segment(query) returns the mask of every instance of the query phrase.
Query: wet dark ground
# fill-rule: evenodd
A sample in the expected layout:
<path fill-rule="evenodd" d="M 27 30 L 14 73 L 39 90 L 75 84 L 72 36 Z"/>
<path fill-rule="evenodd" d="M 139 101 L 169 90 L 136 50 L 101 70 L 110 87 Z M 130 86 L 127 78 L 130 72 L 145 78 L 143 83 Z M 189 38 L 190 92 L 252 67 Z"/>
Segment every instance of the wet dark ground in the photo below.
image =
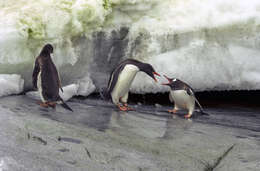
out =
<path fill-rule="evenodd" d="M 79 98 L 72 99 L 67 103 L 74 109 L 73 113 L 58 106 L 56 110 L 42 108 L 36 104 L 36 100 L 23 95 L 0 98 L 0 139 L 0 169 L 13 170 L 237 170 L 260 170 L 260 109 L 257 104 L 257 99 L 250 98 L 251 94 L 246 93 L 237 97 L 233 94 L 232 96 L 215 93 L 211 98 L 199 93 L 198 98 L 209 116 L 197 114 L 190 120 L 182 118 L 186 111 L 181 111 L 176 115 L 170 115 L 166 111 L 172 108 L 169 103 L 163 101 L 168 94 L 157 96 L 130 95 L 130 104 L 136 111 L 121 112 L 109 102 L 98 99 L 98 94 L 85 99 Z"/>
<path fill-rule="evenodd" d="M 212 91 L 196 92 L 196 96 L 197 98 L 204 107 L 212 107 L 223 108 L 242 107 L 260 109 L 260 90 L 256 90 L 254 91 Z M 170 103 L 169 98 L 169 94 L 167 93 L 158 93 L 156 94 L 150 93 L 148 94 L 143 94 L 145 95 L 137 94 L 130 94 L 129 99 L 130 102 L 135 103 L 141 102 L 142 104 L 151 105 L 158 103 L 159 104 L 168 106 L 172 104 Z M 92 96 L 95 98 L 99 98 L 98 94 Z"/>

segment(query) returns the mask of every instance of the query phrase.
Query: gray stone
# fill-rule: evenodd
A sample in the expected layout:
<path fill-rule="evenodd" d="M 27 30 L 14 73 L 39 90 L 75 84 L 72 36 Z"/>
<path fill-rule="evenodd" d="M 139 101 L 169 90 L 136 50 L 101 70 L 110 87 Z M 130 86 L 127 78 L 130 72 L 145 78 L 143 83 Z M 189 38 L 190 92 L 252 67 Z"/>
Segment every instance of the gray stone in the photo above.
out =
<path fill-rule="evenodd" d="M 253 170 L 260 170 L 260 118 L 259 109 L 238 108 L 234 109 L 219 109 L 211 108 L 205 109 L 211 116 L 202 116 L 198 115 L 192 119 L 187 120 L 183 118 L 183 113 L 176 115 L 171 115 L 166 112 L 169 108 L 164 106 L 157 108 L 153 106 L 135 106 L 136 111 L 121 112 L 112 104 L 99 100 L 86 100 L 82 101 L 74 99 L 67 103 L 74 109 L 73 113 L 57 106 L 56 110 L 43 108 L 36 104 L 36 101 L 26 96 L 13 96 L 0 98 L 0 170 L 40 170 L 44 171 L 55 170 L 139 170 L 185 171 L 212 170 L 223 171 L 232 170 L 236 171 Z"/>

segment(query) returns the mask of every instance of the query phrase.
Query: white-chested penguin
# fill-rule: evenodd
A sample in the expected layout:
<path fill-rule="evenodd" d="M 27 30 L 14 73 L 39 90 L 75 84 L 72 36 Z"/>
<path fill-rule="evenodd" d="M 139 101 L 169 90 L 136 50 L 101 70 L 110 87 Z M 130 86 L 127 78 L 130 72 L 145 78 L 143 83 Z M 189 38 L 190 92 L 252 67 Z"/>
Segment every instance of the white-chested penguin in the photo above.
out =
<path fill-rule="evenodd" d="M 43 48 L 38 57 L 36 58 L 32 77 L 33 83 L 34 88 L 37 88 L 39 92 L 42 101 L 43 102 L 39 104 L 43 107 L 50 107 L 55 108 L 57 103 L 60 104 L 66 109 L 73 111 L 63 100 L 59 95 L 59 88 L 63 92 L 60 81 L 58 72 L 51 58 L 51 53 L 53 53 L 53 46 L 50 44 L 46 44 Z"/>
<path fill-rule="evenodd" d="M 131 84 L 135 77 L 137 73 L 137 72 L 142 71 L 149 75 L 151 77 L 157 82 L 155 75 L 161 76 L 159 74 L 155 72 L 154 68 L 150 64 L 141 62 L 133 59 L 128 59 L 123 61 L 112 71 L 108 85 L 106 94 L 111 98 L 112 98 L 113 103 L 117 105 L 120 110 L 125 111 L 130 110 L 132 109 L 127 106 L 127 103 L 128 95 Z"/>
<path fill-rule="evenodd" d="M 163 76 L 170 82 L 167 83 L 163 83 L 163 85 L 171 86 L 170 87 L 171 89 L 169 94 L 169 98 L 171 102 L 174 102 L 174 106 L 173 110 L 169 110 L 170 113 L 176 113 L 178 109 L 187 109 L 189 114 L 185 115 L 185 118 L 190 118 L 192 115 L 194 111 L 195 107 L 195 103 L 197 103 L 199 107 L 200 112 L 203 114 L 209 115 L 208 114 L 204 112 L 202 107 L 196 98 L 194 90 L 186 83 L 178 79 L 174 78 L 170 78 L 165 75 Z"/>

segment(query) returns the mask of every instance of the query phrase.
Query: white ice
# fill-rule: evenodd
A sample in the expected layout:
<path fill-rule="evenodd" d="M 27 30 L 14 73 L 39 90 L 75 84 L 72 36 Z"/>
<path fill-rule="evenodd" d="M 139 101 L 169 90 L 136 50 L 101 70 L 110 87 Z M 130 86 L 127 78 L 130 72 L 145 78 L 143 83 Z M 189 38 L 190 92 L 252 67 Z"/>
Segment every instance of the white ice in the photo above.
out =
<path fill-rule="evenodd" d="M 95 87 L 92 81 L 89 77 L 84 77 L 86 78 L 77 81 L 77 83 L 70 84 L 63 87 L 62 86 L 63 92 L 60 90 L 59 89 L 59 94 L 61 98 L 65 101 L 67 101 L 73 97 L 73 96 L 77 96 L 79 95 L 83 96 L 87 96 L 95 91 L 96 88 Z M 31 92 L 27 92 L 26 95 L 36 100 L 41 100 L 40 97 L 39 92 L 37 91 L 29 91 Z"/>
<path fill-rule="evenodd" d="M 0 74 L 0 97 L 9 95 L 18 94 L 22 92 L 24 87 L 24 81 L 21 77 L 20 75 L 12 74 Z"/>
<path fill-rule="evenodd" d="M 260 67 L 260 50 L 230 44 L 224 49 L 218 44 L 214 43 L 214 44 L 201 40 L 197 40 L 184 47 L 164 53 L 158 55 L 150 58 L 148 62 L 152 64 L 157 72 L 162 75 L 166 75 L 170 77 L 180 79 L 186 82 L 197 91 L 212 90 L 251 90 L 260 89 Z M 132 91 L 137 93 L 148 92 L 159 92 L 168 90 L 168 86 L 163 86 L 160 84 L 167 81 L 164 77 L 160 78 L 157 84 L 149 77 L 142 73 L 139 73 L 133 83 Z"/>
<path fill-rule="evenodd" d="M 77 95 L 86 96 L 90 95 L 92 93 L 96 90 L 96 88 L 93 82 L 92 83 L 92 79 L 88 76 L 90 75 L 88 75 L 83 78 L 77 81 L 77 83 L 79 86 L 77 91 Z"/>
<path fill-rule="evenodd" d="M 111 0 L 107 1 L 99 0 L 54 0 L 9 0 L 0 2 L 0 74 L 11 73 L 21 74 L 25 80 L 26 86 L 31 85 L 31 72 L 34 60 L 45 43 L 52 43 L 54 47 L 53 59 L 58 68 L 65 68 L 59 72 L 67 82 L 72 83 L 76 79 L 84 78 L 82 70 L 86 73 L 91 69 L 95 49 L 99 49 L 94 32 L 103 31 L 110 36 L 112 31 L 124 26 L 129 28 L 127 49 L 123 58 L 133 58 L 153 64 L 156 70 L 161 73 L 180 78 L 188 83 L 197 90 L 201 91 L 208 90 L 251 90 L 260 89 L 259 67 L 260 47 L 260 0 L 247 1 L 243 0 L 146 0 Z M 167 91 L 165 87 L 156 84 L 148 77 L 138 74 L 130 91 L 141 93 Z M 81 85 L 79 89 L 87 93 L 92 92 L 93 87 L 88 90 Z M 109 61 L 109 54 L 105 56 L 97 56 L 105 62 Z M 81 39 L 87 40 L 83 45 Z M 107 69 L 97 68 L 101 71 Z M 86 81 L 86 87 L 90 87 Z M 99 87 L 105 85 L 95 85 Z"/>

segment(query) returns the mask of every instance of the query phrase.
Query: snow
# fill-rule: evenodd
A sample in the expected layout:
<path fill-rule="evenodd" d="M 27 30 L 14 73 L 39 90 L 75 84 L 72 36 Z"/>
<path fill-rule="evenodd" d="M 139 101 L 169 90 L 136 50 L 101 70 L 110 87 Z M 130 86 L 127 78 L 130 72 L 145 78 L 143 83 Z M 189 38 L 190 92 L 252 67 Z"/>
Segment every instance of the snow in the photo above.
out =
<path fill-rule="evenodd" d="M 88 74 L 87 76 L 86 76 L 83 78 L 77 81 L 78 86 L 79 86 L 77 91 L 77 95 L 86 96 L 90 95 L 90 94 L 96 90 L 96 88 L 92 80 L 89 76 Z"/>
<path fill-rule="evenodd" d="M 22 92 L 24 87 L 24 81 L 21 77 L 20 75 L 12 74 L 0 74 L 0 97 L 9 95 L 18 94 Z"/>
<path fill-rule="evenodd" d="M 73 97 L 73 96 L 77 96 L 79 95 L 83 96 L 87 96 L 95 91 L 96 88 L 95 87 L 92 81 L 89 77 L 84 77 L 86 78 L 77 81 L 77 83 L 75 83 L 62 87 L 63 91 L 59 90 L 59 94 L 61 98 L 65 101 L 67 101 Z M 30 91 L 25 94 L 28 96 L 36 100 L 41 100 L 40 97 L 39 92 L 37 91 Z"/>
<path fill-rule="evenodd" d="M 94 81 L 95 87 L 100 88 L 105 87 L 104 79 L 117 63 L 126 58 L 132 58 L 151 63 L 157 72 L 182 79 L 187 82 L 198 91 L 213 90 L 260 90 L 259 78 L 260 72 L 259 68 L 260 46 L 260 0 L 247 1 L 243 0 L 173 0 L 110 0 L 105 6 L 103 0 L 77 0 L 73 1 L 67 0 L 42 0 L 36 1 L 30 0 L 8 1 L 0 1 L 0 74 L 21 74 L 25 81 L 25 89 L 31 88 L 31 74 L 34 61 L 44 44 L 49 43 L 54 45 L 53 61 L 56 65 L 65 84 L 76 84 L 80 86 L 70 93 L 86 95 L 95 90 L 88 78 L 83 84 L 73 81 L 92 77 L 91 72 L 99 71 Z M 151 79 L 139 73 L 131 88 L 132 92 L 142 93 L 151 92 L 162 92 L 168 90 L 159 84 L 155 84 Z M 114 59 L 117 52 L 116 47 L 121 40 L 126 40 L 121 44 L 123 49 L 120 55 L 121 59 Z M 121 27 L 125 27 L 129 29 L 126 37 L 117 37 Z M 95 61 L 102 61 L 104 65 L 96 65 Z M 102 31 L 103 37 L 96 36 Z M 105 53 L 106 48 L 110 48 L 109 53 Z M 98 51 L 101 55 L 96 55 Z"/>

